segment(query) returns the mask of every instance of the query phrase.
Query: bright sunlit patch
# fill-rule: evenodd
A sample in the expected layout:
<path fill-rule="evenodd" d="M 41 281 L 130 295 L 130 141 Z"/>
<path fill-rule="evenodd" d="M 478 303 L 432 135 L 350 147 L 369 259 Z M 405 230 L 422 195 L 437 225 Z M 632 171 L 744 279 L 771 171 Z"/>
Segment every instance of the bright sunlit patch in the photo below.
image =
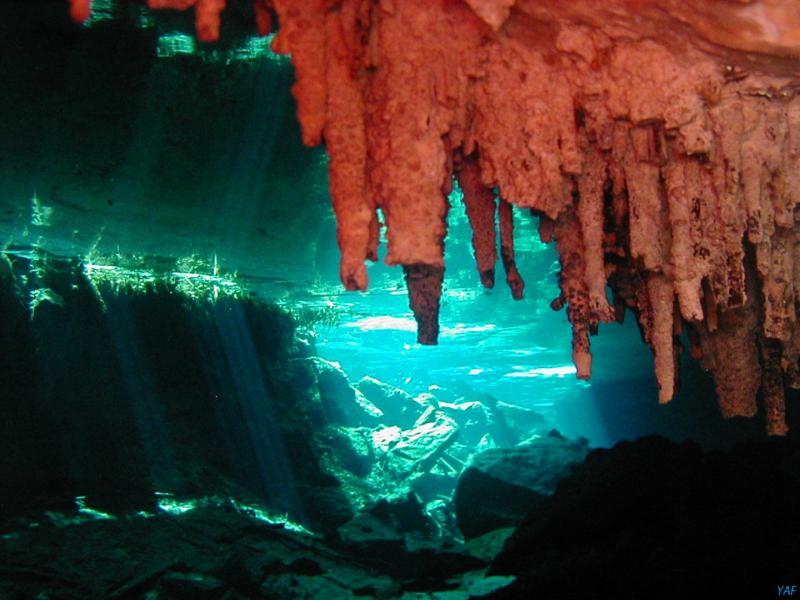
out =
<path fill-rule="evenodd" d="M 374 447 L 388 453 L 389 448 L 400 439 L 402 431 L 399 426 L 389 426 L 373 431 L 371 435 L 373 444 Z"/>
<path fill-rule="evenodd" d="M 162 511 L 172 515 L 180 515 L 198 507 L 197 502 L 193 501 L 180 501 L 170 494 L 161 492 L 156 492 L 156 496 L 158 497 L 157 504 L 158 508 Z"/>
<path fill-rule="evenodd" d="M 472 326 L 468 326 L 462 323 L 459 323 L 452 327 L 443 327 L 441 334 L 444 337 L 451 337 L 467 333 L 472 333 L 490 331 L 496 329 L 496 325 L 490 324 Z"/>
<path fill-rule="evenodd" d="M 86 502 L 86 496 L 75 496 L 76 513 L 66 513 L 58 511 L 45 511 L 44 515 L 54 527 L 65 527 L 82 524 L 90 521 L 103 520 L 113 520 L 117 518 L 112 515 L 96 509 L 89 507 Z M 28 527 L 39 527 L 39 523 L 31 522 Z"/>
<path fill-rule="evenodd" d="M 158 39 L 156 47 L 156 55 L 160 58 L 167 58 L 182 55 L 193 55 L 196 51 L 196 43 L 194 37 L 178 32 L 172 32 L 161 35 Z"/>
<path fill-rule="evenodd" d="M 576 369 L 574 365 L 564 365 L 566 366 L 536 368 L 525 370 L 514 371 L 505 375 L 507 377 L 525 377 L 529 378 L 536 377 L 564 377 L 568 375 L 572 375 L 576 373 Z"/>
<path fill-rule="evenodd" d="M 232 53 L 232 60 L 255 60 L 261 58 L 265 58 L 276 63 L 289 64 L 292 59 L 287 55 L 281 55 L 272 51 L 271 44 L 275 34 L 273 33 L 266 36 L 256 36 L 248 38 L 244 44 L 235 49 Z"/>
<path fill-rule="evenodd" d="M 91 27 L 99 23 L 106 21 L 110 21 L 114 17 L 112 0 L 92 0 L 91 11 L 89 18 L 84 21 L 83 26 L 86 27 Z"/>
<path fill-rule="evenodd" d="M 485 292 L 483 290 L 475 288 L 477 289 L 455 289 L 447 290 L 442 294 L 446 298 L 461 301 L 466 301 L 473 300 Z"/>
<path fill-rule="evenodd" d="M 86 496 L 77 496 L 75 499 L 76 505 L 79 513 L 86 515 L 94 519 L 101 520 L 112 520 L 116 518 L 112 515 L 90 507 L 86 503 Z"/>
<path fill-rule="evenodd" d="M 180 32 L 170 32 L 159 36 L 156 48 L 156 53 L 159 58 L 169 58 L 181 55 L 197 55 L 203 62 L 215 64 L 230 64 L 238 62 L 248 62 L 262 59 L 266 59 L 278 64 L 289 64 L 291 59 L 287 56 L 277 54 L 271 50 L 271 44 L 274 34 L 265 37 L 255 36 L 246 39 L 245 43 L 230 49 L 224 50 L 217 48 L 198 48 L 194 37 Z"/>
<path fill-rule="evenodd" d="M 417 325 L 413 318 L 409 318 L 386 316 L 375 316 L 371 317 L 367 317 L 343 325 L 344 327 L 357 328 L 363 331 L 375 331 L 388 330 L 412 332 L 417 332 Z M 496 329 L 496 325 L 492 324 L 469 326 L 463 323 L 459 323 L 451 327 L 443 327 L 441 330 L 441 336 L 446 337 L 451 337 L 467 333 L 471 333 L 491 331 Z"/>
<path fill-rule="evenodd" d="M 242 503 L 232 498 L 208 497 L 199 498 L 192 500 L 179 501 L 169 492 L 156 492 L 157 504 L 160 510 L 169 514 L 176 516 L 201 507 L 212 506 L 230 506 L 240 513 L 246 515 L 270 525 L 279 525 L 288 530 L 308 536 L 317 536 L 312 532 L 299 523 L 291 521 L 286 514 L 277 515 L 261 507 Z M 148 518 L 154 515 L 146 514 L 140 515 Z"/>
<path fill-rule="evenodd" d="M 546 352 L 547 348 L 540 346 L 531 346 L 530 348 L 524 349 L 513 349 L 509 350 L 510 354 L 521 356 L 531 356 L 542 352 Z"/>
<path fill-rule="evenodd" d="M 344 324 L 343 327 L 357 328 L 363 331 L 371 331 L 392 330 L 412 332 L 416 332 L 417 326 L 415 321 L 411 318 L 407 318 L 384 316 L 377 316 L 373 317 L 368 317 L 349 323 Z"/>
<path fill-rule="evenodd" d="M 253 518 L 271 525 L 280 525 L 290 531 L 304 535 L 316 537 L 314 533 L 298 523 L 291 521 L 286 514 L 280 515 L 276 515 L 262 508 L 256 506 L 244 504 L 230 498 L 229 502 L 240 512 L 248 515 Z"/>

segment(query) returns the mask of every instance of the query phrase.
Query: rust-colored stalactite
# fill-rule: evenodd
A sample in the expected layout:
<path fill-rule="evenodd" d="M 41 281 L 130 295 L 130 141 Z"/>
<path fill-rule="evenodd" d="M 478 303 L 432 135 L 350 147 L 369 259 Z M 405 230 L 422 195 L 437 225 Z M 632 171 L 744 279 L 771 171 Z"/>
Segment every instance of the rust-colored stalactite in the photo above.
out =
<path fill-rule="evenodd" d="M 70 15 L 73 20 L 77 22 L 84 22 L 89 18 L 91 11 L 91 0 L 69 0 L 70 4 Z"/>
<path fill-rule="evenodd" d="M 366 151 L 367 143 L 363 121 L 364 104 L 360 74 L 351 69 L 360 48 L 357 42 L 360 35 L 360 15 L 351 5 L 347 9 L 325 15 L 327 116 L 323 130 L 326 144 L 330 154 L 329 171 L 329 187 L 338 225 L 338 240 L 341 251 L 340 276 L 347 290 L 364 290 L 367 286 L 367 276 L 364 262 L 369 258 L 375 260 L 371 242 L 372 223 L 375 218 L 375 207 L 367 188 Z"/>
<path fill-rule="evenodd" d="M 404 265 L 403 268 L 409 295 L 409 303 L 418 324 L 417 342 L 424 345 L 435 345 L 438 339 L 439 329 L 439 302 L 441 294 L 444 269 L 423 264 L 419 265 Z"/>
<path fill-rule="evenodd" d="M 270 0 L 253 0 L 253 7 L 256 23 L 257 34 L 261 36 L 266 36 L 270 34 L 272 30 L 272 21 L 271 4 Z"/>
<path fill-rule="evenodd" d="M 542 239 L 554 238 L 561 262 L 559 307 L 565 305 L 573 330 L 573 354 L 579 378 L 591 373 L 590 337 L 601 323 L 621 319 L 624 308 L 631 309 L 653 354 L 660 402 L 668 402 L 675 391 L 679 332 L 687 330 L 694 354 L 713 374 L 723 415 L 754 415 L 761 394 L 770 434 L 785 433 L 784 389 L 800 386 L 798 309 L 800 274 L 800 4 L 794 0 L 710 1 L 625 0 L 256 0 L 260 32 L 270 30 L 269 7 L 277 13 L 280 27 L 272 48 L 291 55 L 296 75 L 294 91 L 305 144 L 326 143 L 330 156 L 331 193 L 338 224 L 342 279 L 348 289 L 366 289 L 365 260 L 376 258 L 378 211 L 383 212 L 388 242 L 387 262 L 404 268 L 422 343 L 436 342 L 449 190 L 454 170 L 464 191 L 481 282 L 493 285 L 497 238 L 495 218 L 499 215 L 501 252 L 514 297 L 522 296 L 522 283 L 513 263 L 512 206 L 540 214 Z M 151 6 L 196 9 L 200 37 L 211 40 L 218 31 L 220 0 L 148 0 Z M 73 15 L 79 18 L 86 3 L 73 0 Z M 613 293 L 613 309 L 606 295 L 607 285 Z"/>
<path fill-rule="evenodd" d="M 497 258 L 497 228 L 499 220 L 500 238 L 500 254 L 506 277 L 513 298 L 518 300 L 523 298 L 524 282 L 516 266 L 514 248 L 513 225 L 513 207 L 501 198 L 496 199 L 494 191 L 483 183 L 479 161 L 474 157 L 469 157 L 460 161 L 457 171 L 457 179 L 463 192 L 466 211 L 473 234 L 472 242 L 478 271 L 482 285 L 488 288 L 493 288 L 495 280 L 495 269 Z"/>
<path fill-rule="evenodd" d="M 573 208 L 569 208 L 554 222 L 554 235 L 561 265 L 559 284 L 561 291 L 560 297 L 553 301 L 552 307 L 557 310 L 566 304 L 568 317 L 572 327 L 572 356 L 577 372 L 577 377 L 581 379 L 589 379 L 591 375 L 592 359 L 589 337 L 597 326 L 597 321 L 592 317 L 587 286 L 585 280 L 585 257 L 580 225 Z"/>
<path fill-rule="evenodd" d="M 495 280 L 495 269 L 497 258 L 496 220 L 496 205 L 495 196 L 492 190 L 482 183 L 479 164 L 476 158 L 467 158 L 462 163 L 457 177 L 464 196 L 464 202 L 469 222 L 473 232 L 472 242 L 477 268 L 482 285 L 487 288 L 493 288 Z"/>
<path fill-rule="evenodd" d="M 511 204 L 500 198 L 498 210 L 501 239 L 501 258 L 506 275 L 507 283 L 515 300 L 520 300 L 523 298 L 524 286 L 524 282 L 516 266 L 514 247 L 513 230 L 513 208 Z"/>

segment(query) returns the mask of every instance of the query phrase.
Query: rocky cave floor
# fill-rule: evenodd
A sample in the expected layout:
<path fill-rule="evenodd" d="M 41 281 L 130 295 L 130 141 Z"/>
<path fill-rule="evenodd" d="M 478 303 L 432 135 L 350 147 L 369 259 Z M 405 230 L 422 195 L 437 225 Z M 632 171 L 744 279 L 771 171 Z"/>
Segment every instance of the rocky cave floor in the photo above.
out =
<path fill-rule="evenodd" d="M 417 538 L 418 548 L 410 551 L 404 548 L 403 533 L 396 532 L 395 537 L 353 545 L 330 544 L 310 535 L 285 529 L 282 525 L 270 525 L 245 511 L 225 503 L 203 506 L 179 515 L 135 516 L 58 525 L 51 522 L 3 536 L 2 547 L 3 562 L 0 589 L 4 598 L 174 598 L 179 599 L 236 598 L 427 598 L 438 589 L 443 597 L 466 597 L 470 594 L 480 595 L 510 582 L 510 577 L 485 577 L 489 555 L 497 546 L 497 533 L 472 545 L 443 547 Z"/>
<path fill-rule="evenodd" d="M 198 502 L 184 512 L 154 509 L 116 518 L 84 506 L 79 510 L 51 510 L 36 518 L 18 517 L 4 526 L 0 544 L 0 596 L 4 598 L 71 599 L 104 598 L 182 599 L 397 598 L 688 598 L 694 589 L 708 590 L 703 597 L 769 598 L 780 595 L 779 587 L 794 585 L 800 570 L 800 521 L 794 506 L 800 484 L 797 476 L 800 453 L 797 444 L 784 440 L 740 446 L 728 453 L 707 454 L 691 444 L 679 445 L 660 438 L 647 438 L 592 452 L 575 474 L 562 481 L 553 497 L 529 512 L 518 528 L 502 528 L 464 542 L 426 536 L 408 522 L 425 518 L 418 504 L 382 503 L 360 512 L 356 519 L 376 522 L 375 531 L 365 526 L 360 536 L 345 528 L 326 538 L 266 520 L 260 510 L 221 499 Z"/>
<path fill-rule="evenodd" d="M 0 375 L 6 390 L 0 414 L 0 598 L 62 600 L 97 598 L 191 599 L 282 598 L 638 598 L 713 597 L 768 598 L 800 580 L 800 447 L 794 437 L 755 440 L 713 451 L 651 435 L 601 450 L 562 436 L 537 412 L 481 394 L 434 389 L 417 397 L 370 377 L 352 383 L 338 365 L 318 358 L 304 327 L 283 310 L 248 297 L 205 298 L 179 290 L 169 281 L 115 287 L 92 278 L 83 264 L 42 254 L 35 256 L 3 255 L 0 265 Z"/>

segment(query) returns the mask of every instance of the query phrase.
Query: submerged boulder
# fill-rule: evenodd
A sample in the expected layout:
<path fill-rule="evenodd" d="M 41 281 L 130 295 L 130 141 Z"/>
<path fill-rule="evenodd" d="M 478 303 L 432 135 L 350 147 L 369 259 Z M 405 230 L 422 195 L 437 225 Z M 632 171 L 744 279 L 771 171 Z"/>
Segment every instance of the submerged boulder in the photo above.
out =
<path fill-rule="evenodd" d="M 513 448 L 493 448 L 476 455 L 459 479 L 454 496 L 454 502 L 458 526 L 466 539 L 474 538 L 496 529 L 513 526 L 520 522 L 527 512 L 540 505 L 554 493 L 557 483 L 571 473 L 571 467 L 581 462 L 588 452 L 587 440 L 570 440 L 553 431 L 547 437 L 535 437 Z"/>
<path fill-rule="evenodd" d="M 524 487 L 496 479 L 477 469 L 467 468 L 459 480 L 454 498 L 458 527 L 465 539 L 469 540 L 497 529 L 515 526 L 524 516 L 530 508 L 539 505 L 546 496 Z"/>
<path fill-rule="evenodd" d="M 487 433 L 497 446 L 513 446 L 548 428 L 547 418 L 535 409 L 499 399 L 484 391 L 476 390 L 466 384 L 456 385 L 457 389 L 453 391 L 436 388 L 435 393 L 440 400 L 439 407 L 464 426 L 465 439 L 474 439 L 477 444 Z"/>
<path fill-rule="evenodd" d="M 340 548 L 356 555 L 365 563 L 397 577 L 411 579 L 408 589 L 418 586 L 422 589 L 445 581 L 454 574 L 484 567 L 487 561 L 453 545 L 449 539 L 441 536 L 439 526 L 427 512 L 419 498 L 412 492 L 379 501 L 358 513 L 353 519 L 338 529 Z"/>
<path fill-rule="evenodd" d="M 349 379 L 338 363 L 326 360 L 315 356 L 312 360 L 316 374 L 317 386 L 324 413 L 328 421 L 333 424 L 349 426 L 377 426 L 384 417 L 384 413 L 365 397 L 363 393 L 351 385 Z"/>
<path fill-rule="evenodd" d="M 362 550 L 390 545 L 405 549 L 405 538 L 409 535 L 425 539 L 436 531 L 436 526 L 430 517 L 425 513 L 423 505 L 415 493 L 409 492 L 402 495 L 380 499 L 357 514 L 347 523 L 338 528 L 339 540 L 347 546 Z"/>
<path fill-rule="evenodd" d="M 446 415 L 455 421 L 459 426 L 461 433 L 461 442 L 471 444 L 477 444 L 487 432 L 492 419 L 490 410 L 479 401 L 443 402 L 438 402 L 438 408 Z"/>
<path fill-rule="evenodd" d="M 545 417 L 534 409 L 498 400 L 492 407 L 492 411 L 494 415 L 495 422 L 502 420 L 514 435 L 518 437 L 520 441 L 530 438 L 533 433 L 546 426 L 546 421 Z"/>
<path fill-rule="evenodd" d="M 368 476 L 376 459 L 371 439 L 371 431 L 367 428 L 351 428 L 330 426 L 320 433 L 320 437 L 326 439 L 329 460 L 336 463 L 336 469 L 343 469 L 355 476 L 364 478 Z"/>

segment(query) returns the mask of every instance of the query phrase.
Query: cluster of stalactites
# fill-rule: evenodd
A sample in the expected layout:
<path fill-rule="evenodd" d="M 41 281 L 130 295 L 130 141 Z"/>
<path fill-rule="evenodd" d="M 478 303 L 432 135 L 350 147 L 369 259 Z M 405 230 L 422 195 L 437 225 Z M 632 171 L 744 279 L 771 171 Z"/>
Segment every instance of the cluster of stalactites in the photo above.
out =
<path fill-rule="evenodd" d="M 796 326 L 800 261 L 796 215 L 800 191 L 800 49 L 791 45 L 791 27 L 782 22 L 771 29 L 751 26 L 732 36 L 726 27 L 738 19 L 800 19 L 790 1 L 774 0 L 761 12 L 756 4 L 715 3 L 729 18 L 718 29 L 702 8 L 656 0 L 640 3 L 551 2 L 408 0 L 264 0 L 258 4 L 269 26 L 268 4 L 279 15 L 280 29 L 272 48 L 291 54 L 297 78 L 293 89 L 305 144 L 325 143 L 330 156 L 330 186 L 341 251 L 341 278 L 348 290 L 367 288 L 366 260 L 376 260 L 380 210 L 387 228 L 388 263 L 403 265 L 422 343 L 434 343 L 438 330 L 438 300 L 441 293 L 447 197 L 455 175 L 464 193 L 481 283 L 493 285 L 497 243 L 495 218 L 499 216 L 502 259 L 514 297 L 522 295 L 522 282 L 513 263 L 511 205 L 532 210 L 541 217 L 541 239 L 555 241 L 561 263 L 560 292 L 553 308 L 566 307 L 573 330 L 573 355 L 579 377 L 591 376 L 590 338 L 601 323 L 621 318 L 631 308 L 653 353 L 661 403 L 671 400 L 676 388 L 680 333 L 686 329 L 693 354 L 713 374 L 723 415 L 755 415 L 757 392 L 762 391 L 770 434 L 785 433 L 784 389 L 799 386 L 800 327 Z M 773 31 L 765 47 L 777 55 L 740 53 L 761 47 L 753 32 Z M 150 4 L 183 8 L 205 0 L 151 0 Z M 626 11 L 641 11 L 626 23 Z"/>
<path fill-rule="evenodd" d="M 647 38 L 616 40 L 597 29 L 564 25 L 543 44 L 531 42 L 524 20 L 510 20 L 498 34 L 464 5 L 410 0 L 400 3 L 343 2 L 339 11 L 323 13 L 307 2 L 305 17 L 295 3 L 291 13 L 274 2 L 289 30 L 285 49 L 292 52 L 298 71 L 297 97 L 307 142 L 325 141 L 331 154 L 331 181 L 343 255 L 343 280 L 358 290 L 367 285 L 362 262 L 375 254 L 370 229 L 377 208 L 383 210 L 388 228 L 389 264 L 404 264 L 421 341 L 434 341 L 443 267 L 442 244 L 451 176 L 455 174 L 464 192 L 481 282 L 492 286 L 496 256 L 495 215 L 499 213 L 504 263 L 515 298 L 523 293 L 511 250 L 511 205 L 534 210 L 541 218 L 543 240 L 555 240 L 561 262 L 560 293 L 553 308 L 566 307 L 573 330 L 573 357 L 579 378 L 591 376 L 590 338 L 600 323 L 622 318 L 625 308 L 631 308 L 653 353 L 660 402 L 669 402 L 676 390 L 680 334 L 685 324 L 694 354 L 713 374 L 723 415 L 755 415 L 757 392 L 762 389 L 770 434 L 785 433 L 784 388 L 796 384 L 800 334 L 795 324 L 800 261 L 795 271 L 796 233 L 794 214 L 800 188 L 800 108 L 792 79 L 748 73 L 686 46 L 678 53 Z M 310 48 L 292 42 L 293 23 L 310 23 L 313 14 L 321 21 L 303 31 Z M 346 63 L 347 95 L 330 76 L 336 60 Z M 306 62 L 311 56 L 328 79 L 324 87 Z M 328 133 L 347 123 L 345 142 Z M 613 304 L 606 297 L 607 284 L 614 291 Z M 352 170 L 337 167 L 337 156 Z"/>
<path fill-rule="evenodd" d="M 576 366 L 588 365 L 586 332 L 630 307 L 636 315 L 645 340 L 653 349 L 660 402 L 670 401 L 677 386 L 678 337 L 685 325 L 693 354 L 714 376 L 720 409 L 725 417 L 756 415 L 758 390 L 762 390 L 769 434 L 785 434 L 784 387 L 800 387 L 798 364 L 800 329 L 797 325 L 798 285 L 800 281 L 800 241 L 796 209 L 800 200 L 800 105 L 793 89 L 746 88 L 738 84 L 728 93 L 721 88 L 695 117 L 705 124 L 688 149 L 679 128 L 668 129 L 662 119 L 636 124 L 593 112 L 598 106 L 579 106 L 577 137 L 583 160 L 582 172 L 573 178 L 574 203 L 561 211 L 553 221 L 543 220 L 543 238 L 554 234 L 562 264 L 562 302 L 567 304 L 573 326 Z M 604 301 L 606 277 L 614 294 L 615 311 L 611 311 Z"/>
<path fill-rule="evenodd" d="M 454 77 L 444 69 L 431 74 L 431 78 L 417 76 L 416 68 L 430 61 L 429 49 L 448 37 L 461 35 L 460 24 L 473 14 L 467 5 L 454 9 L 453 20 L 442 19 L 423 2 L 407 1 L 392 7 L 396 19 L 384 19 L 377 16 L 388 8 L 359 0 L 337 3 L 337 10 L 327 10 L 323 0 L 300 2 L 276 0 L 273 4 L 281 19 L 281 29 L 272 46 L 276 51 L 290 53 L 296 69 L 295 93 L 304 142 L 312 146 L 324 141 L 330 157 L 330 191 L 337 220 L 341 278 L 347 290 L 367 289 L 366 260 L 376 260 L 380 212 L 386 225 L 388 248 L 386 263 L 403 266 L 412 309 L 418 323 L 418 342 L 435 345 L 438 334 L 438 311 L 444 273 L 444 242 L 449 195 L 456 175 L 461 183 L 470 222 L 473 227 L 475 253 L 484 286 L 493 286 L 496 255 L 496 218 L 499 222 L 501 258 L 513 296 L 521 299 L 524 285 L 514 263 L 512 205 L 494 195 L 475 156 L 476 142 L 465 139 L 469 118 L 465 105 L 469 84 L 463 77 Z M 451 48 L 443 48 L 442 65 L 452 60 Z M 475 44 L 482 30 L 478 22 L 470 37 Z M 411 30 L 416 43 L 408 42 Z"/>

